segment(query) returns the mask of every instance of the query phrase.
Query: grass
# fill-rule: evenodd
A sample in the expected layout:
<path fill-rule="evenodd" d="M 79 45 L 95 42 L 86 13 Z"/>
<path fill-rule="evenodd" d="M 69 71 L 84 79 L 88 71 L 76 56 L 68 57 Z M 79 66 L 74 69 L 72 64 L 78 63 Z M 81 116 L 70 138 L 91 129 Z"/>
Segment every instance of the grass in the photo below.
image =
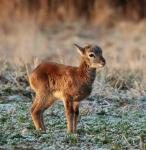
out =
<path fill-rule="evenodd" d="M 103 147 L 113 149 L 117 149 L 118 146 L 120 149 L 139 148 L 141 143 L 144 148 L 144 143 L 146 139 L 146 116 L 144 110 L 139 109 L 135 110 L 126 111 L 123 113 L 119 112 L 117 107 L 109 109 L 106 113 L 100 114 L 102 113 L 91 112 L 90 114 L 81 116 L 81 120 L 78 129 L 78 134 L 66 134 L 66 124 L 64 115 L 57 113 L 64 110 L 58 110 L 58 106 L 63 104 L 56 104 L 53 109 L 58 111 L 51 113 L 52 110 L 48 110 L 45 116 L 45 120 L 47 127 L 47 133 L 43 134 L 37 133 L 34 129 L 28 110 L 30 106 L 30 103 L 26 103 L 24 107 L 24 102 L 21 102 L 16 105 L 17 112 L 11 115 L 6 112 L 3 114 L 0 120 L 2 128 L 1 132 L 1 144 L 3 147 L 10 148 L 17 146 L 17 147 L 25 145 L 26 143 L 31 144 L 32 148 L 41 149 L 45 149 L 45 147 L 54 147 L 56 149 L 62 148 L 65 149 L 69 147 L 75 147 L 77 150 L 79 146 L 89 149 L 87 147 L 98 149 L 96 148 Z"/>

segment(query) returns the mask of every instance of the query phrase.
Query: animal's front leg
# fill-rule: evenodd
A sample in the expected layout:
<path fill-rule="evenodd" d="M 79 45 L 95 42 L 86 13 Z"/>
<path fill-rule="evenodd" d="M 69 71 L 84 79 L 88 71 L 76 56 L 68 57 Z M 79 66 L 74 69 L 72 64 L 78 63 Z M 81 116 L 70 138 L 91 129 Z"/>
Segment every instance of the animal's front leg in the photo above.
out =
<path fill-rule="evenodd" d="M 73 133 L 73 119 L 74 115 L 73 106 L 73 99 L 71 97 L 67 97 L 64 101 L 65 112 L 67 121 L 67 129 L 68 133 Z"/>
<path fill-rule="evenodd" d="M 73 121 L 74 123 L 73 128 L 73 132 L 75 133 L 77 129 L 77 126 L 79 118 L 79 102 L 78 101 L 74 101 L 73 104 L 74 117 L 74 121 Z"/>

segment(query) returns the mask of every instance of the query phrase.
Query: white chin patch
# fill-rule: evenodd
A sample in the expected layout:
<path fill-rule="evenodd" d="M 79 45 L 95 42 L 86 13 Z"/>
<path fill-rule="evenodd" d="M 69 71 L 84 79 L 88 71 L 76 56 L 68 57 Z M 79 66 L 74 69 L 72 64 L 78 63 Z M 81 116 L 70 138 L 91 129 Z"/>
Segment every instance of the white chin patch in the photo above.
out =
<path fill-rule="evenodd" d="M 101 71 L 104 67 L 103 65 L 99 64 L 98 64 L 96 68 L 96 71 L 97 73 Z"/>

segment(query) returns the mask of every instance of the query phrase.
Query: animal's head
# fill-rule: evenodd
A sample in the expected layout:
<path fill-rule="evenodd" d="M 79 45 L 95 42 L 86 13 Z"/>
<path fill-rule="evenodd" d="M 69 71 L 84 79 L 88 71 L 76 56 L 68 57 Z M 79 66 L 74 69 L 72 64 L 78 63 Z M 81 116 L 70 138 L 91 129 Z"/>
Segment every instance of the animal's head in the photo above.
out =
<path fill-rule="evenodd" d="M 99 46 L 95 45 L 90 45 L 83 47 L 78 46 L 80 45 L 74 44 L 77 48 L 77 49 L 81 56 L 84 61 L 88 64 L 90 68 L 101 68 L 105 66 L 106 62 L 103 56 L 102 55 L 102 50 Z"/>

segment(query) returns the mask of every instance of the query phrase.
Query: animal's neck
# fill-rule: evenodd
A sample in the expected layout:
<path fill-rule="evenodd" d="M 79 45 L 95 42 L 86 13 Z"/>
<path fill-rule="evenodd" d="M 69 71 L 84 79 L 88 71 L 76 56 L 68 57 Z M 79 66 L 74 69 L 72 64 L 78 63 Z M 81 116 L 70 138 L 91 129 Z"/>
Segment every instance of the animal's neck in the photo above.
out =
<path fill-rule="evenodd" d="M 96 69 L 94 68 L 90 68 L 90 67 L 86 62 L 85 60 L 81 60 L 80 67 L 79 65 L 78 71 L 79 75 L 82 80 L 84 80 L 89 83 L 89 81 L 91 85 L 94 81 L 96 76 Z"/>

